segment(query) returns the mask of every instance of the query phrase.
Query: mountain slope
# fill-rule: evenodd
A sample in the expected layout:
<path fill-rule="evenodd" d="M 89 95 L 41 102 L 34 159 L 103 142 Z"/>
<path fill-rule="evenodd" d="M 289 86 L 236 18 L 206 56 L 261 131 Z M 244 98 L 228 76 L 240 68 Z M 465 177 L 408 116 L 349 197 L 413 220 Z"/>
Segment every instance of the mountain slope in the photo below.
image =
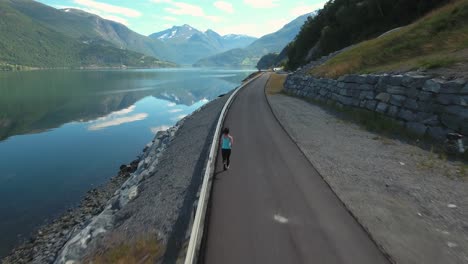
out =
<path fill-rule="evenodd" d="M 292 21 L 279 30 L 273 33 L 264 36 L 255 41 L 244 49 L 234 49 L 209 57 L 200 60 L 195 63 L 195 66 L 237 66 L 244 65 L 255 66 L 261 57 L 266 54 L 272 52 L 279 52 L 291 41 L 292 41 L 299 31 L 302 26 L 309 16 L 312 16 L 316 13 L 309 13 L 301 16 Z"/>
<path fill-rule="evenodd" d="M 451 68 L 466 75 L 466 70 L 468 63 L 468 1 L 462 0 L 453 2 L 437 10 L 433 11 L 426 16 L 414 23 L 402 28 L 397 31 L 390 32 L 378 38 L 362 42 L 331 59 L 324 64 L 312 69 L 312 73 L 319 76 L 334 77 L 357 72 L 395 71 L 402 70 L 445 68 L 445 73 L 449 73 Z"/>
<path fill-rule="evenodd" d="M 94 66 L 119 67 L 123 65 L 134 67 L 153 67 L 169 65 L 152 57 L 131 51 L 118 49 L 105 41 L 90 41 L 83 43 L 50 28 L 32 17 L 26 15 L 16 9 L 17 4 L 32 3 L 32 1 L 19 0 L 1 0 L 0 5 L 0 45 L 0 64 L 15 65 L 44 68 L 53 67 L 87 67 Z M 8 67 L 1 67 L 8 69 Z"/>
<path fill-rule="evenodd" d="M 233 48 L 245 47 L 254 41 L 255 38 L 243 35 L 230 35 L 222 36 L 212 30 L 207 30 L 206 32 L 202 32 L 186 24 L 181 26 L 173 26 L 172 28 L 152 34 L 148 37 L 162 41 L 172 48 L 176 54 L 172 59 L 177 62 L 183 64 L 191 64 L 200 59 Z"/>
<path fill-rule="evenodd" d="M 99 16 L 75 9 L 56 9 L 46 5 L 30 0 L 9 0 L 11 7 L 46 26 L 51 29 L 70 37 L 84 41 L 96 40 L 97 39 L 108 41 L 117 47 L 123 49 L 127 49 L 163 59 L 168 60 L 170 59 L 172 52 L 163 42 L 151 39 L 145 36 L 139 34 L 129 29 L 125 26 L 119 23 L 101 18 Z"/>

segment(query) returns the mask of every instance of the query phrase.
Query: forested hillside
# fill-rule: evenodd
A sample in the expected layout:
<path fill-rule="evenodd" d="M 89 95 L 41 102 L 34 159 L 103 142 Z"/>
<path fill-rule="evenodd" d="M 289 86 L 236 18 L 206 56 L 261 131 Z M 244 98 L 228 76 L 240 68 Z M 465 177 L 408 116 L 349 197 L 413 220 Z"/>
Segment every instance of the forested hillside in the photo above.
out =
<path fill-rule="evenodd" d="M 449 0 L 334 0 L 328 2 L 324 7 L 315 17 L 309 17 L 307 22 L 303 26 L 293 42 L 287 46 L 288 62 L 288 68 L 293 69 L 305 63 L 309 60 L 318 58 L 364 40 L 375 37 L 389 30 L 411 23 L 432 9 L 449 2 Z"/>
<path fill-rule="evenodd" d="M 28 0 L 1 0 L 0 5 L 0 70 L 8 70 L 32 67 L 37 68 L 76 67 L 119 67 L 123 65 L 131 67 L 161 67 L 174 65 L 140 53 L 118 47 L 111 42 L 101 39 L 79 39 L 60 32 L 43 21 L 37 19 L 37 17 L 56 19 L 57 12 L 65 12 Z M 27 9 L 28 3 L 42 8 L 39 9 Z M 59 24 L 61 20 L 56 20 L 54 24 Z M 24 14 L 22 10 L 30 10 Z M 77 23 L 76 28 L 81 27 Z M 32 11 L 37 12 L 34 16 Z M 39 17 L 38 13 L 43 13 Z"/>

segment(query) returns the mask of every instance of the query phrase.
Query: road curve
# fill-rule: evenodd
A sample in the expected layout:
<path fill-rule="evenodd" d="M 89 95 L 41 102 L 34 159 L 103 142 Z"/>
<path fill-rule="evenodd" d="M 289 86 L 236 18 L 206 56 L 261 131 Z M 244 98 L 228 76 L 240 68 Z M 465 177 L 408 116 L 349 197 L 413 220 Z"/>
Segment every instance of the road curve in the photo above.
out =
<path fill-rule="evenodd" d="M 361 227 L 349 213 L 310 163 L 278 123 L 273 115 L 264 95 L 264 87 L 270 75 L 265 74 L 240 91 L 227 115 L 225 126 L 229 127 L 234 138 L 230 170 L 223 172 L 219 153 L 215 173 L 215 177 L 207 225 L 207 231 L 201 262 L 210 264 L 295 263 L 349 263 L 370 264 L 389 263 Z"/>

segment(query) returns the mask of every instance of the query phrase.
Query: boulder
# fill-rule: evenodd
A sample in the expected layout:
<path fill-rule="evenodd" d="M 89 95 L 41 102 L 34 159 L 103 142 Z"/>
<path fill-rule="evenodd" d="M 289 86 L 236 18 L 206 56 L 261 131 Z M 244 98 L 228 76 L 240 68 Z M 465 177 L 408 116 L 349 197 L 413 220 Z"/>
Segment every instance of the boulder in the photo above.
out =
<path fill-rule="evenodd" d="M 398 117 L 406 121 L 412 122 L 413 121 L 417 119 L 417 115 L 411 111 L 404 109 L 403 109 L 399 112 Z"/>
<path fill-rule="evenodd" d="M 435 93 L 439 93 L 441 86 L 444 82 L 443 80 L 435 79 L 430 79 L 432 80 L 427 80 L 422 88 L 423 92 L 424 91 Z"/>
<path fill-rule="evenodd" d="M 441 122 L 447 127 L 456 131 L 458 131 L 463 121 L 464 120 L 456 116 L 449 114 L 443 114 L 441 117 Z"/>
<path fill-rule="evenodd" d="M 436 127 L 429 127 L 427 131 L 428 135 L 433 138 L 437 140 L 441 141 L 445 140 L 447 134 L 451 132 L 449 129 L 438 126 Z"/>
<path fill-rule="evenodd" d="M 406 94 L 406 90 L 407 88 L 400 86 L 387 85 L 386 87 L 386 91 L 391 94 L 396 95 L 404 95 Z"/>
<path fill-rule="evenodd" d="M 387 110 L 389 106 L 389 105 L 383 102 L 381 102 L 377 105 L 376 110 L 377 112 L 381 113 L 385 113 Z"/>
<path fill-rule="evenodd" d="M 414 133 L 419 136 L 421 136 L 425 135 L 426 131 L 427 131 L 427 127 L 423 124 L 416 122 L 407 122 L 406 124 L 406 128 L 410 131 Z"/>
<path fill-rule="evenodd" d="M 398 106 L 403 106 L 404 101 L 405 103 L 406 98 L 405 96 L 399 95 L 392 95 L 390 100 L 390 104 Z"/>
<path fill-rule="evenodd" d="M 380 93 L 374 98 L 378 100 L 386 103 L 387 101 L 388 103 L 391 97 L 391 95 L 387 93 Z"/>
<path fill-rule="evenodd" d="M 441 83 L 441 86 L 440 93 L 449 94 L 455 94 L 460 92 L 460 91 L 466 83 L 467 82 L 462 79 L 458 79 L 450 81 Z"/>
<path fill-rule="evenodd" d="M 407 99 L 405 103 L 404 102 L 404 107 L 412 110 L 417 110 L 418 108 L 418 104 L 416 100 L 412 99 Z"/>

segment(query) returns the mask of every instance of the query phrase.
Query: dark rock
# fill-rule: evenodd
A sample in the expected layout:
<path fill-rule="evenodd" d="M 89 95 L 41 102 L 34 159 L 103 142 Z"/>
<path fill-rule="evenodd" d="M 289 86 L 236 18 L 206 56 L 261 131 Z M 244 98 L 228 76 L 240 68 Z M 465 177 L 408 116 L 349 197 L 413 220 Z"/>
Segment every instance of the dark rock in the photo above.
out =
<path fill-rule="evenodd" d="M 370 110 L 373 111 L 375 110 L 377 105 L 377 101 L 373 100 L 370 100 L 366 102 L 366 106 L 365 107 Z"/>
<path fill-rule="evenodd" d="M 463 118 L 468 118 L 468 108 L 467 108 L 460 106 L 456 105 L 458 106 L 451 106 L 445 107 L 446 112 Z"/>
<path fill-rule="evenodd" d="M 407 121 L 411 122 L 417 119 L 417 115 L 411 111 L 404 109 L 403 109 L 399 112 L 398 117 L 400 118 Z"/>
<path fill-rule="evenodd" d="M 427 80 L 424 85 L 422 89 L 424 91 L 435 93 L 439 93 L 441 86 L 444 82 L 443 80 L 435 79 L 430 79 L 432 80 Z"/>
<path fill-rule="evenodd" d="M 460 92 L 460 91 L 466 83 L 465 81 L 461 79 L 457 79 L 457 80 L 450 81 L 441 83 L 441 86 L 440 93 L 449 94 L 455 94 Z"/>
<path fill-rule="evenodd" d="M 406 98 L 405 96 L 399 95 L 392 95 L 390 100 L 390 104 L 398 106 L 403 106 L 404 101 L 405 103 Z"/>
<path fill-rule="evenodd" d="M 386 103 L 390 100 L 391 96 L 390 94 L 386 93 L 380 93 L 374 98 L 376 99 Z"/>
<path fill-rule="evenodd" d="M 416 134 L 417 135 L 422 136 L 426 133 L 427 129 L 427 127 L 423 124 L 416 122 L 407 122 L 406 124 L 406 128 L 410 131 Z"/>
<path fill-rule="evenodd" d="M 417 110 L 419 106 L 416 100 L 412 99 L 407 99 L 405 103 L 404 102 L 404 107 L 412 110 Z"/>
<path fill-rule="evenodd" d="M 450 130 L 447 129 L 442 127 L 429 127 L 427 132 L 429 136 L 435 139 L 440 141 L 445 140 L 446 136 L 449 132 Z"/>
<path fill-rule="evenodd" d="M 402 84 L 402 85 L 408 88 L 421 89 L 426 81 L 430 79 L 430 77 L 424 76 L 412 76 L 406 75 L 403 77 Z"/>
<path fill-rule="evenodd" d="M 387 85 L 386 87 L 386 91 L 391 94 L 396 95 L 404 95 L 406 94 L 406 90 L 407 88 L 401 86 L 397 86 Z"/>
<path fill-rule="evenodd" d="M 458 131 L 463 121 L 464 120 L 456 116 L 448 114 L 443 114 L 441 117 L 441 122 L 447 127 L 456 131 Z"/>
<path fill-rule="evenodd" d="M 433 98 L 433 94 L 429 92 L 420 92 L 417 98 L 419 99 L 417 100 L 424 101 L 428 101 L 432 99 Z"/>
<path fill-rule="evenodd" d="M 387 110 L 389 106 L 388 104 L 381 102 L 377 105 L 376 110 L 377 112 L 381 113 L 385 113 Z"/>

